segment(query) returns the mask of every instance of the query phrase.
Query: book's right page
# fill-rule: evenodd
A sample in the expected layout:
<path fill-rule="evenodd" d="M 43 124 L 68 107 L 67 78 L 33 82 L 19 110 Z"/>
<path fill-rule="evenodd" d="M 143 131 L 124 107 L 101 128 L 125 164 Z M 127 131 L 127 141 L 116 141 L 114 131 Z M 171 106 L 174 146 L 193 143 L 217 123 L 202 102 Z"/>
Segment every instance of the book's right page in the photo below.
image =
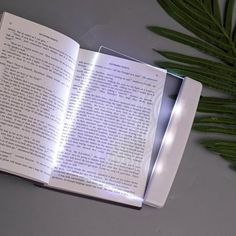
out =
<path fill-rule="evenodd" d="M 166 72 L 150 66 L 124 59 L 91 51 L 80 49 L 77 69 L 71 91 L 67 115 L 60 146 L 58 153 L 58 158 L 49 183 L 51 187 L 79 193 L 140 207 L 142 203 L 154 141 L 157 122 L 165 82 Z"/>

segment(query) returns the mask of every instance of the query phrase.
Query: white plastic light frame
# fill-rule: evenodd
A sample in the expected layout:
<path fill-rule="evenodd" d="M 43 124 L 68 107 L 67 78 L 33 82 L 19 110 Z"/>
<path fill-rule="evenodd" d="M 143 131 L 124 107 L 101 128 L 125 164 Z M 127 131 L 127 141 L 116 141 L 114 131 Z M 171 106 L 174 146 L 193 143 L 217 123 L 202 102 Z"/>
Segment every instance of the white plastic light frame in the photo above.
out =
<path fill-rule="evenodd" d="M 144 204 L 146 204 L 155 207 L 163 207 L 165 203 L 167 198 L 176 174 L 189 136 L 196 111 L 201 93 L 202 87 L 201 83 L 198 82 L 187 77 L 185 77 L 183 81 L 168 124 L 156 161 L 154 165 L 150 179 L 148 183 L 144 198 Z"/>

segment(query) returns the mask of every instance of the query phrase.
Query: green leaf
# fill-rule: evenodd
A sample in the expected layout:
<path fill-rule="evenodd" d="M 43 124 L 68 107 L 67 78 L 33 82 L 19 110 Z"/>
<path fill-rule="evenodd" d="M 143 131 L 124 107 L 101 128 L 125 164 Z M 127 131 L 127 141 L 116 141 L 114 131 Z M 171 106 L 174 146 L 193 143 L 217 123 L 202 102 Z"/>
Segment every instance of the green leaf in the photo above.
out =
<path fill-rule="evenodd" d="M 231 168 L 233 165 L 236 171 L 236 141 L 218 140 L 204 140 L 200 142 L 207 148 L 219 154 L 220 156 L 231 164 Z"/>
<path fill-rule="evenodd" d="M 234 5 L 235 1 L 233 0 L 227 0 L 226 3 L 225 7 L 224 20 L 224 26 L 226 31 L 228 35 L 231 35 L 232 25 L 232 21 L 233 13 Z"/>
<path fill-rule="evenodd" d="M 224 71 L 217 71 L 206 68 L 202 69 L 197 67 L 188 66 L 177 63 L 168 62 L 164 62 L 160 61 L 161 62 L 155 62 L 158 64 L 162 66 L 162 67 L 166 67 L 170 68 L 174 70 L 182 70 L 196 73 L 200 75 L 206 76 L 210 78 L 214 79 L 217 81 L 224 80 L 222 81 L 227 82 L 231 85 L 229 86 L 236 86 L 236 79 L 232 76 L 227 74 L 226 75 Z"/>
<path fill-rule="evenodd" d="M 184 0 L 183 1 L 187 7 L 188 6 L 191 10 L 195 11 L 194 10 L 201 15 L 203 15 L 205 17 L 207 16 L 206 12 L 204 10 L 201 6 L 198 1 L 192 0 L 194 1 Z"/>
<path fill-rule="evenodd" d="M 209 37 L 209 33 L 212 36 L 220 37 L 221 38 L 222 36 L 220 32 L 219 33 L 219 28 L 216 26 L 215 21 L 214 23 L 205 12 L 199 12 L 196 7 L 192 7 L 185 3 L 184 1 L 180 0 L 169 1 L 172 5 L 172 9 L 169 9 L 171 11 L 175 11 L 174 13 L 178 22 L 182 24 L 184 19 L 184 23 L 187 22 L 186 28 L 187 28 L 193 32 L 196 30 L 201 34 L 200 30 L 201 31 L 208 34 L 206 37 Z M 166 5 L 167 1 L 158 1 L 160 2 L 164 5 Z"/>
<path fill-rule="evenodd" d="M 200 103 L 198 107 L 198 110 L 199 112 L 210 113 L 228 115 L 234 115 L 235 117 L 236 113 L 236 108 L 232 107 L 221 106 L 215 105 L 207 105 Z"/>
<path fill-rule="evenodd" d="M 236 149 L 236 141 L 232 141 L 215 139 L 216 140 L 202 140 L 201 143 L 202 144 L 208 147 L 220 147 L 221 149 L 224 148 Z"/>
<path fill-rule="evenodd" d="M 200 99 L 201 104 L 211 104 L 209 105 L 213 104 L 222 106 L 223 105 L 236 105 L 236 98 L 227 98 L 215 97 L 211 97 L 201 96 Z"/>
<path fill-rule="evenodd" d="M 201 67 L 212 69 L 212 70 L 222 72 L 226 74 L 230 74 L 234 76 L 236 76 L 236 68 L 226 65 L 222 63 L 217 62 L 206 59 L 195 57 L 189 56 L 182 54 L 173 52 L 154 50 L 157 52 L 168 59 L 177 61 L 181 63 L 184 63 L 194 65 Z"/>
<path fill-rule="evenodd" d="M 232 129 L 234 128 L 222 127 L 214 126 L 198 125 L 194 125 L 193 128 L 194 130 L 206 132 L 211 133 L 218 133 L 232 135 L 236 135 L 236 128 Z"/>
<path fill-rule="evenodd" d="M 219 124 L 232 125 L 236 125 L 236 118 L 232 118 L 222 117 L 210 116 L 212 117 L 199 117 L 195 118 L 194 123 L 199 124 L 199 123 L 208 124 Z"/>
<path fill-rule="evenodd" d="M 148 29 L 153 32 L 162 36 L 173 40 L 178 42 L 192 47 L 206 53 L 210 55 L 215 56 L 221 60 L 226 62 L 227 63 L 232 64 L 236 64 L 236 58 L 235 58 L 230 55 L 225 54 L 223 51 L 203 41 L 188 35 L 172 30 L 161 27 L 152 26 L 148 26 Z"/>
<path fill-rule="evenodd" d="M 191 71 L 183 68 L 178 67 L 172 63 L 168 62 L 158 62 L 157 65 L 168 70 L 170 72 L 177 74 L 181 76 L 187 76 L 193 79 L 197 80 L 206 85 L 209 87 L 216 89 L 225 93 L 228 93 L 232 95 L 236 96 L 236 88 L 230 84 L 226 83 L 224 79 L 218 80 L 215 79 L 210 77 L 201 75 L 200 73 Z"/>
<path fill-rule="evenodd" d="M 232 162 L 236 161 L 235 158 L 236 154 L 236 150 L 231 150 L 222 148 L 212 147 L 214 148 L 209 148 L 211 149 L 216 152 L 217 152 L 221 155 L 225 157 L 225 159 L 229 161 L 234 161 Z"/>
<path fill-rule="evenodd" d="M 230 45 L 224 42 L 228 39 L 224 37 L 226 36 L 219 33 L 219 32 L 214 30 L 215 24 L 215 22 L 211 22 L 214 24 L 209 27 L 205 27 L 205 23 L 199 22 L 199 18 L 198 16 L 195 20 L 192 16 L 192 12 L 186 13 L 186 9 L 183 9 L 185 5 L 181 4 L 178 0 L 173 1 L 169 0 L 157 0 L 160 4 L 167 12 L 171 13 L 172 17 L 185 27 L 187 29 L 194 33 L 197 36 L 204 40 L 208 41 L 212 43 L 216 46 L 220 48 L 228 51 L 230 49 Z M 220 40 L 219 37 L 223 37 Z"/>

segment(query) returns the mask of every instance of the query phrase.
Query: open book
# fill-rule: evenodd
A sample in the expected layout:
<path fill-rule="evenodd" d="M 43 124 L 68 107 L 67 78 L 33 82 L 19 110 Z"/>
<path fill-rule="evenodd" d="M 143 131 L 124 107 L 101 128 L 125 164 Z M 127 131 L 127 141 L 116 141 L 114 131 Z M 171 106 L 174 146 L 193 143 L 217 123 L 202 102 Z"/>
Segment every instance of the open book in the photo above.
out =
<path fill-rule="evenodd" d="M 146 184 L 160 106 L 166 75 L 165 71 L 136 62 L 92 51 L 81 49 L 78 43 L 66 36 L 51 29 L 5 12 L 1 18 L 0 39 L 0 169 L 4 171 L 37 181 L 49 187 L 82 194 L 140 207 L 142 203 Z"/>

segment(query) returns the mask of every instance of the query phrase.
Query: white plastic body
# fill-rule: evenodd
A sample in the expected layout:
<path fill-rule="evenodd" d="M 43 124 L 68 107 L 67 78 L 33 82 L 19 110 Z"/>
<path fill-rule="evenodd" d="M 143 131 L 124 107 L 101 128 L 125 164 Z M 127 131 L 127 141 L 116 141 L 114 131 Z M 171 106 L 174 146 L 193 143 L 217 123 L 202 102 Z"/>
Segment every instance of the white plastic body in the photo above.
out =
<path fill-rule="evenodd" d="M 182 84 L 169 121 L 156 161 L 153 168 L 151 176 L 146 189 L 144 200 L 144 204 L 146 204 L 155 207 L 160 207 L 164 206 L 176 174 L 189 136 L 196 111 L 201 93 L 202 87 L 201 83 L 198 82 L 189 78 L 185 78 Z"/>

